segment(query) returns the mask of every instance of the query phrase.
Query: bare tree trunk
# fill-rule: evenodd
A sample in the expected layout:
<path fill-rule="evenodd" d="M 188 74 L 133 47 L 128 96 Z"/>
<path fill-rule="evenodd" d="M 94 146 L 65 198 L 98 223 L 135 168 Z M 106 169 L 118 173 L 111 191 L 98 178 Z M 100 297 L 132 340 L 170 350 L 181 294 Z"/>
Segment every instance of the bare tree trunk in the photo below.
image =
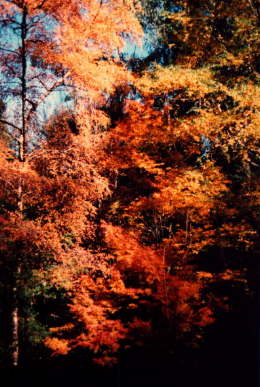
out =
<path fill-rule="evenodd" d="M 20 149 L 22 152 L 22 154 L 19 154 L 20 158 L 20 161 L 23 162 L 24 160 L 25 153 L 25 149 L 26 119 L 26 106 L 27 88 L 27 84 L 26 80 L 27 74 L 27 56 L 26 47 L 27 27 L 28 29 L 27 22 L 27 8 L 25 7 L 24 6 L 23 11 L 21 27 L 21 44 L 22 42 L 21 50 L 22 70 L 21 81 L 21 85 L 22 119 L 22 124 L 20 144 Z"/>
<path fill-rule="evenodd" d="M 18 366 L 19 354 L 19 333 L 18 335 L 19 329 L 19 320 L 18 307 L 15 306 L 12 312 L 12 357 L 12 364 L 15 368 L 16 367 Z M 14 287 L 13 291 L 15 292 L 16 290 Z"/>
<path fill-rule="evenodd" d="M 19 146 L 19 161 L 23 164 L 25 160 L 26 148 L 26 108 L 27 86 L 26 80 L 27 74 L 27 54 L 26 50 L 27 24 L 27 10 L 26 5 L 23 9 L 22 19 L 20 27 L 21 27 L 21 61 L 22 65 L 21 84 L 22 122 L 22 126 L 20 131 Z M 19 364 L 20 351 L 19 328 L 19 322 L 20 318 L 19 313 L 19 301 L 18 292 L 19 290 L 17 285 L 19 280 L 21 276 L 22 269 L 21 264 L 18 259 L 15 266 L 15 272 L 13 273 L 14 283 L 12 290 L 13 296 L 12 322 L 11 354 L 11 358 L 12 364 L 16 368 Z M 23 215 L 23 191 L 22 176 L 19 183 L 18 192 L 18 210 L 22 219 Z"/>
<path fill-rule="evenodd" d="M 12 321 L 12 334 L 11 357 L 12 365 L 17 368 L 19 361 L 19 354 L 20 350 L 19 345 L 19 312 L 17 292 L 17 284 L 16 286 L 17 279 L 20 273 L 20 267 L 18 264 L 17 268 L 17 272 L 15 273 L 14 284 L 12 291 L 13 293 L 13 300 Z"/>
<path fill-rule="evenodd" d="M 11 358 L 12 366 L 17 367 L 19 363 L 20 348 L 19 337 L 19 311 L 18 282 L 21 275 L 21 263 L 19 260 L 15 263 L 15 267 L 13 275 L 12 299 L 12 304 L 11 319 L 12 323 L 11 342 Z M 20 179 L 18 190 L 18 208 L 22 218 L 23 205 L 22 188 L 22 179 Z"/>

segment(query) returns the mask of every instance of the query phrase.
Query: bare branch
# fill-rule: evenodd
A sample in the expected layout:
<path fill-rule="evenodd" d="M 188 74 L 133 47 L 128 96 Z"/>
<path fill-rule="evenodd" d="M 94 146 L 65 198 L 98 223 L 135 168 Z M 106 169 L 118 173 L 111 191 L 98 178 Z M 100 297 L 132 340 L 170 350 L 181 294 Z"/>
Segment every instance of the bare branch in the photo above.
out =
<path fill-rule="evenodd" d="M 48 88 L 40 78 L 39 77 L 38 81 L 47 92 L 48 90 Z"/>
<path fill-rule="evenodd" d="M 11 24 L 15 24 L 20 26 L 20 23 L 18 22 L 14 19 L 10 17 L 10 18 L 5 19 L 1 19 L 0 22 L 0 24 L 3 24 L 4 26 L 8 26 L 9 29 L 10 25 Z"/>
<path fill-rule="evenodd" d="M 17 77 L 17 75 L 13 68 L 5 61 L 4 65 L 5 63 L 5 65 L 14 76 Z M 19 78 L 20 80 L 20 77 Z"/>
<path fill-rule="evenodd" d="M 58 87 L 63 85 L 65 80 L 70 74 L 70 72 L 68 72 L 65 76 L 58 81 L 53 84 L 50 88 L 46 88 L 47 92 L 41 96 L 37 103 L 33 103 L 33 105 L 29 112 L 27 116 L 27 121 L 29 121 L 32 115 L 39 106 L 51 93 L 55 91 Z M 30 102 L 29 100 L 28 102 Z"/>
<path fill-rule="evenodd" d="M 12 127 L 20 132 L 21 130 L 21 128 L 20 128 L 14 124 L 2 119 L 0 119 L 0 122 Z M 10 134 L 9 131 L 8 133 Z"/>
<path fill-rule="evenodd" d="M 5 47 L 0 47 L 0 50 L 3 51 L 9 52 L 15 54 L 19 56 L 19 55 L 20 54 L 15 51 L 9 49 L 3 48 Z"/>
<path fill-rule="evenodd" d="M 14 140 L 18 142 L 19 142 L 19 139 L 17 138 L 6 129 L 4 127 L 0 128 L 9 136 Z M 0 119 L 0 122 L 4 123 L 13 127 L 16 129 L 18 129 L 20 132 L 20 129 L 11 123 L 8 122 L 4 120 Z"/>

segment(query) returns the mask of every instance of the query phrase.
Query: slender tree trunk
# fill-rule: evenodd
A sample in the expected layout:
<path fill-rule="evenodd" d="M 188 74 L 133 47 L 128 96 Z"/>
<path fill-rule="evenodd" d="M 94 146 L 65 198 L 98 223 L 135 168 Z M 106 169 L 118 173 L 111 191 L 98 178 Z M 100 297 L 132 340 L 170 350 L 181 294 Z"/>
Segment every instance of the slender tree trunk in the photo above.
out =
<path fill-rule="evenodd" d="M 12 349 L 11 357 L 12 365 L 17 368 L 19 361 L 20 348 L 19 343 L 19 312 L 18 299 L 17 278 L 19 277 L 20 271 L 20 265 L 17 265 L 16 272 L 15 274 L 14 272 L 14 285 L 12 289 L 13 297 L 13 306 L 11 320 L 12 318 L 12 342 L 11 351 Z"/>
<path fill-rule="evenodd" d="M 19 290 L 18 283 L 20 276 L 21 278 L 21 273 L 22 269 L 20 260 L 19 259 L 15 263 L 13 276 L 12 299 L 12 304 L 11 319 L 12 323 L 11 342 L 11 358 L 12 366 L 17 367 L 19 363 L 20 348 L 19 333 L 19 296 L 18 294 Z M 19 182 L 18 193 L 18 209 L 22 218 L 23 205 L 22 188 L 22 177 Z"/>
<path fill-rule="evenodd" d="M 19 143 L 19 161 L 21 162 L 21 166 L 25 162 L 26 146 L 26 108 L 27 86 L 26 82 L 27 72 L 27 56 L 26 47 L 27 25 L 27 8 L 24 6 L 23 11 L 21 25 L 20 24 L 21 30 L 21 61 L 22 65 L 21 82 L 21 99 L 22 109 L 21 113 L 22 125 L 20 132 Z M 20 321 L 19 310 L 18 282 L 22 274 L 22 268 L 20 260 L 18 259 L 15 265 L 15 269 L 13 275 L 14 280 L 14 284 L 12 289 L 13 297 L 13 308 L 11 313 L 12 317 L 12 327 L 11 350 L 11 357 L 12 365 L 16 368 L 19 364 L 20 351 L 19 328 L 19 319 Z M 19 183 L 18 192 L 18 210 L 22 219 L 23 215 L 23 187 L 22 176 Z"/>
<path fill-rule="evenodd" d="M 22 119 L 22 128 L 21 132 L 22 144 L 20 144 L 21 150 L 22 150 L 22 154 L 20 160 L 22 162 L 24 161 L 25 149 L 25 144 L 26 122 L 26 108 L 27 86 L 27 81 L 26 83 L 27 75 L 27 56 L 26 47 L 27 27 L 28 29 L 27 22 L 27 8 L 25 7 L 24 6 L 23 11 L 21 27 L 21 45 L 22 43 L 21 50 L 22 70 L 21 81 L 21 85 Z"/>

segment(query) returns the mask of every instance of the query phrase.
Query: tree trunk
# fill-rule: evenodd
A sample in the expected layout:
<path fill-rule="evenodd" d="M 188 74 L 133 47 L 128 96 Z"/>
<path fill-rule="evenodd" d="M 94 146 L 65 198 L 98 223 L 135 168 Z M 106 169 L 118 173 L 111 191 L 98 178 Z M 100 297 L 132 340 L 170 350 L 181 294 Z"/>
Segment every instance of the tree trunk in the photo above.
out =
<path fill-rule="evenodd" d="M 21 263 L 18 259 L 15 263 L 14 271 L 13 276 L 12 299 L 12 304 L 11 319 L 12 323 L 11 342 L 11 358 L 12 366 L 17 367 L 19 362 L 20 347 L 19 338 L 19 307 L 18 282 L 21 277 Z M 22 179 L 21 177 L 18 189 L 18 208 L 21 218 L 23 215 L 23 204 Z M 20 147 L 19 152 L 23 153 L 22 146 L 21 148 L 22 143 L 20 143 Z"/>
<path fill-rule="evenodd" d="M 22 113 L 22 126 L 20 142 L 20 151 L 22 151 L 22 159 L 20 156 L 20 161 L 24 161 L 25 150 L 25 146 L 26 120 L 26 109 L 27 87 L 27 81 L 26 83 L 27 77 L 27 52 L 26 48 L 27 28 L 28 30 L 27 21 L 27 16 L 28 12 L 26 6 L 23 9 L 22 19 L 21 26 L 21 44 L 22 42 L 21 51 L 22 72 L 21 79 L 21 91 Z M 21 154 L 20 152 L 19 157 Z"/>
<path fill-rule="evenodd" d="M 26 146 L 26 108 L 27 86 L 26 80 L 27 72 L 27 54 L 26 50 L 27 24 L 27 14 L 28 14 L 26 6 L 23 9 L 21 25 L 21 61 L 22 65 L 21 86 L 22 117 L 22 127 L 20 132 L 19 145 L 19 160 L 22 164 L 25 162 Z M 19 305 L 18 288 L 17 284 L 21 275 L 22 268 L 18 258 L 18 260 L 15 265 L 14 280 L 14 284 L 12 289 L 13 307 L 11 314 L 12 314 L 12 327 L 11 350 L 11 359 L 13 367 L 17 367 L 19 363 L 20 348 L 19 331 Z M 23 216 L 23 186 L 22 177 L 21 177 L 18 189 L 18 210 L 22 219 Z"/>
<path fill-rule="evenodd" d="M 13 366 L 17 368 L 19 361 L 19 312 L 18 301 L 17 284 L 16 286 L 17 278 L 20 273 L 20 266 L 18 265 L 17 269 L 17 273 L 15 273 L 14 284 L 12 291 L 13 295 L 13 299 L 12 320 L 12 333 L 11 354 L 11 361 Z"/>

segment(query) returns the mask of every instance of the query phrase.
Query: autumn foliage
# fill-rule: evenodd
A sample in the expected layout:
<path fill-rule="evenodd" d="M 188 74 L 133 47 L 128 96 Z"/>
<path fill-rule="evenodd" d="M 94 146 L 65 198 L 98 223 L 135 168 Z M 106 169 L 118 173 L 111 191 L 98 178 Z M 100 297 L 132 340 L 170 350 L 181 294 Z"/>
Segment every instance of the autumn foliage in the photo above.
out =
<path fill-rule="evenodd" d="M 259 139 L 259 88 L 256 80 L 259 69 L 256 64 L 255 32 L 237 13 L 236 4 L 214 7 L 207 2 L 177 1 L 174 11 L 165 4 L 163 13 L 147 1 L 141 2 L 117 0 L 101 1 L 84 0 L 60 1 L 1 1 L 0 8 L 0 22 L 8 31 L 18 24 L 21 31 L 18 44 L 4 42 L 0 49 L 0 65 L 5 77 L 0 91 L 4 107 L 0 112 L 1 135 L 0 148 L 0 234 L 1 294 L 5 292 L 14 312 L 0 305 L 6 315 L 15 313 L 21 323 L 7 344 L 22 358 L 20 345 L 43 345 L 50 350 L 49 355 L 88 354 L 99 364 L 111 364 L 117 361 L 117 354 L 131 346 L 142 345 L 142 339 L 160 335 L 166 323 L 174 337 L 195 346 L 200 343 L 206 326 L 215 322 L 218 308 L 228 309 L 230 300 L 214 292 L 214 285 L 225 282 L 248 290 L 247 268 L 251 266 L 244 257 L 255 253 L 257 236 L 256 225 L 256 210 L 259 205 L 256 168 Z M 140 44 L 147 33 L 147 19 L 158 37 L 157 45 L 163 45 L 169 62 L 148 56 L 135 67 L 135 58 L 125 59 L 128 45 Z M 65 97 L 65 102 L 47 117 L 40 108 L 49 104 L 48 99 L 58 89 Z M 37 340 L 38 330 L 29 323 L 32 313 L 39 324 L 45 324 L 45 332 Z M 240 1 L 239 9 L 250 14 L 249 2 Z M 243 45 L 243 34 L 247 34 L 252 42 L 247 51 Z M 55 306 L 54 317 L 43 318 L 43 314 L 51 315 L 50 298 Z M 251 10 L 252 23 L 256 24 L 258 8 Z M 252 68 L 249 75 L 244 72 L 247 60 Z M 228 43 L 227 33 L 232 37 L 234 44 Z M 175 60 L 169 53 L 176 48 Z M 16 86 L 4 86 L 9 84 L 12 77 Z"/>

